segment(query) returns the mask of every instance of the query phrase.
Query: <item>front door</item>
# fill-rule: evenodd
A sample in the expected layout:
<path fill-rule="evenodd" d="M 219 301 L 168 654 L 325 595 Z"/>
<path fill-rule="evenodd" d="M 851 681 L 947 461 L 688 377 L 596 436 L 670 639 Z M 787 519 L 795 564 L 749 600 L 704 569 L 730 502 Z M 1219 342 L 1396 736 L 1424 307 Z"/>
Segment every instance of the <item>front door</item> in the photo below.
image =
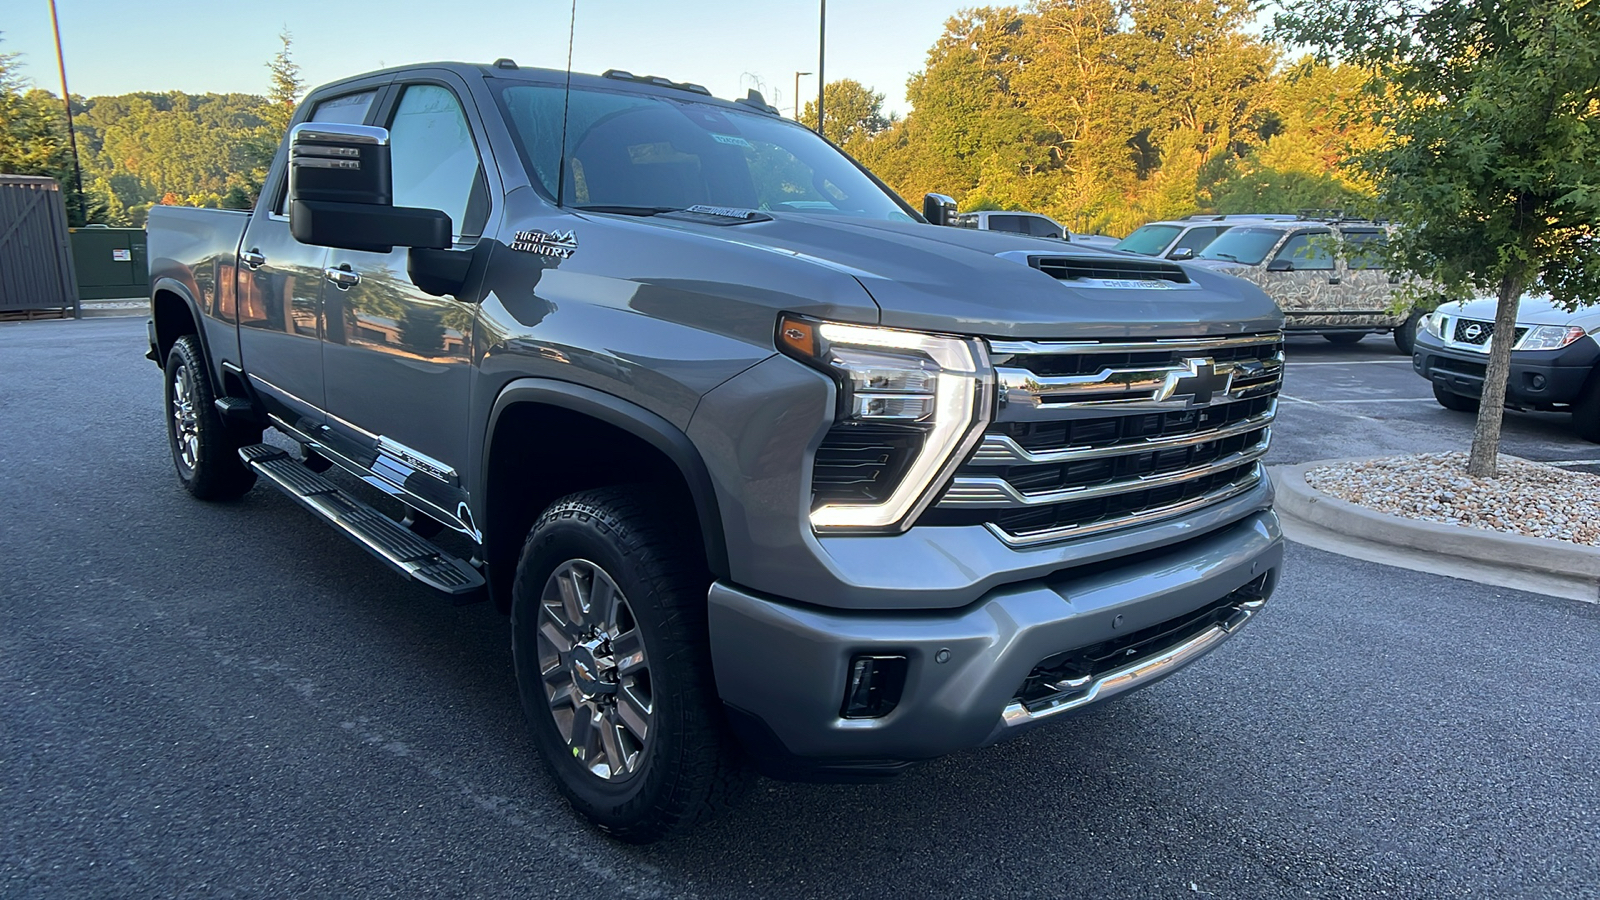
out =
<path fill-rule="evenodd" d="M 1339 290 L 1340 277 L 1336 267 L 1334 239 L 1329 229 L 1298 230 L 1285 240 L 1267 261 L 1261 284 L 1285 313 L 1289 328 L 1307 316 L 1338 309 L 1341 297 Z"/>
<path fill-rule="evenodd" d="M 323 328 L 322 296 L 328 248 L 299 243 L 291 236 L 287 214 L 287 179 L 281 175 L 264 193 L 242 241 L 236 296 L 241 360 L 252 385 L 270 411 L 307 432 L 322 424 L 325 401 L 321 339 Z M 378 92 L 371 88 L 317 101 L 308 121 L 362 123 Z"/>
<path fill-rule="evenodd" d="M 475 308 L 451 298 L 427 295 L 413 284 L 407 273 L 408 249 L 398 248 L 387 254 L 334 249 L 326 262 L 331 274 L 322 292 L 329 323 L 323 349 L 329 431 L 361 460 L 370 459 L 376 486 L 404 489 L 408 500 L 427 500 L 423 510 L 448 521 L 466 497 L 462 481 L 468 445 L 471 345 Z M 489 215 L 488 189 L 478 147 L 457 90 L 446 82 L 396 84 L 385 117 L 376 123 L 389 129 L 394 206 L 444 210 L 451 217 L 457 248 L 475 245 Z"/>

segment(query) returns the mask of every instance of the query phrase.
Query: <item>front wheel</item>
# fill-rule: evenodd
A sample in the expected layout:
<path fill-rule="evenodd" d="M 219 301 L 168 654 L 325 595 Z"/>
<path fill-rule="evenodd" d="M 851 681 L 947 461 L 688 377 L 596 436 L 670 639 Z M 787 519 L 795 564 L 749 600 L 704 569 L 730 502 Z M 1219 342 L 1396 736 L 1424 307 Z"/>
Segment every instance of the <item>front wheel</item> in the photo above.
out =
<path fill-rule="evenodd" d="M 1393 339 L 1398 350 L 1409 357 L 1412 353 L 1415 345 L 1416 335 L 1423 312 L 1414 309 L 1404 322 L 1395 328 L 1393 332 Z"/>
<path fill-rule="evenodd" d="M 168 355 L 165 373 L 165 406 L 169 444 L 177 473 L 185 488 L 200 500 L 231 500 L 243 496 L 254 484 L 257 476 L 237 455 L 244 442 L 229 429 L 214 406 L 215 395 L 203 352 L 195 335 L 185 335 L 175 341 Z"/>
<path fill-rule="evenodd" d="M 638 487 L 591 490 L 557 500 L 538 520 L 524 545 L 513 588 L 513 656 L 520 695 L 542 760 L 570 805 L 602 829 L 628 842 L 651 842 L 685 829 L 737 796 L 746 779 L 727 730 L 712 673 L 706 617 L 708 579 L 698 545 L 676 527 L 670 506 Z"/>
<path fill-rule="evenodd" d="M 1433 387 L 1434 395 L 1437 402 L 1446 409 L 1463 412 L 1476 412 L 1481 404 L 1478 398 L 1458 394 L 1448 390 L 1435 383 Z"/>

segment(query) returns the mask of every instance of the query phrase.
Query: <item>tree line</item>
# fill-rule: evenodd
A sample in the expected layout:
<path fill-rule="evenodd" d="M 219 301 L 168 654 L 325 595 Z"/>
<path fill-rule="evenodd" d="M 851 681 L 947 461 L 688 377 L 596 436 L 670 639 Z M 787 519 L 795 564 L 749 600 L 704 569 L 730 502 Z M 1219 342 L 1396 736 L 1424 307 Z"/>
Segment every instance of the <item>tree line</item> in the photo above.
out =
<path fill-rule="evenodd" d="M 1364 108 L 1365 70 L 1310 60 L 1285 63 L 1278 47 L 1251 32 L 1249 0 L 1036 0 L 1028 5 L 969 9 L 952 18 L 905 90 L 913 110 L 902 119 L 883 113 L 884 95 L 848 78 L 826 85 L 826 134 L 915 205 L 926 191 L 952 194 L 964 209 L 1028 209 L 1052 215 L 1076 232 L 1124 234 L 1146 221 L 1197 212 L 1283 212 L 1308 207 L 1362 207 L 1373 196 L 1369 181 L 1340 164 L 1351 150 L 1373 145 L 1380 134 Z M 251 206 L 302 88 L 287 33 L 270 64 L 267 94 L 142 93 L 72 99 L 86 193 L 73 219 L 139 226 L 150 206 L 160 203 L 239 208 Z M 60 98 L 21 82 L 13 55 L 0 54 L 0 171 L 52 175 L 71 185 L 71 160 Z M 815 127 L 815 103 L 807 103 L 800 120 Z"/>

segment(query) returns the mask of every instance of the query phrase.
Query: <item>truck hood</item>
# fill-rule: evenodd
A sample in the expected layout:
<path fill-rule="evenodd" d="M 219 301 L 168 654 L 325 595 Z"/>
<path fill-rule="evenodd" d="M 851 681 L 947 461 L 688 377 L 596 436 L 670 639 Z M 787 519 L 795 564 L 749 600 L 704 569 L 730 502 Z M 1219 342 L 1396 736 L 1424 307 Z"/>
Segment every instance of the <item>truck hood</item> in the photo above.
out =
<path fill-rule="evenodd" d="M 1187 265 L 1149 260 L 1075 244 L 992 231 L 800 214 L 772 213 L 772 220 L 724 226 L 664 216 L 635 220 L 656 227 L 693 232 L 720 243 L 731 253 L 781 255 L 855 278 L 879 307 L 881 325 L 1003 338 L 1190 336 L 1258 332 L 1281 328 L 1282 317 L 1269 295 L 1245 281 Z M 1029 264 L 1036 258 L 1077 260 L 1085 269 L 1102 260 L 1114 266 L 1152 266 L 1181 271 L 1181 284 L 1133 271 L 1088 272 L 1105 276 L 1059 279 Z"/>
<path fill-rule="evenodd" d="M 1592 332 L 1600 329 L 1600 307 L 1581 308 L 1575 312 L 1568 312 L 1552 302 L 1548 296 L 1538 295 L 1524 295 L 1518 305 L 1517 325 L 1550 325 L 1559 326 L 1576 325 Z M 1448 303 L 1440 306 L 1437 311 L 1443 315 L 1493 322 L 1498 304 L 1496 299 L 1489 297 Z"/>

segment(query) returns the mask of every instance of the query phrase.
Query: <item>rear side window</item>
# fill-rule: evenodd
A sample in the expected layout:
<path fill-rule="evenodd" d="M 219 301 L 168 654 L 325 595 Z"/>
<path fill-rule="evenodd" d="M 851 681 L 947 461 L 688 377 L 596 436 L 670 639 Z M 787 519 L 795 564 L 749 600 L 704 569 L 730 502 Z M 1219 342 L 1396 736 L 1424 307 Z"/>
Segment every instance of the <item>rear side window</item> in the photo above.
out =
<path fill-rule="evenodd" d="M 1381 231 L 1361 231 L 1359 232 L 1344 232 L 1343 237 L 1345 244 L 1344 250 L 1349 268 L 1353 270 L 1378 269 L 1386 268 L 1384 253 L 1388 237 Z"/>
<path fill-rule="evenodd" d="M 1028 224 L 1025 217 L 1014 215 L 1007 215 L 991 214 L 988 220 L 988 230 L 1022 234 L 1028 234 Z"/>
<path fill-rule="evenodd" d="M 1325 231 L 1295 233 L 1284 245 L 1275 256 L 1275 260 L 1286 260 L 1292 263 L 1295 270 L 1330 270 L 1334 268 L 1332 233 Z"/>

